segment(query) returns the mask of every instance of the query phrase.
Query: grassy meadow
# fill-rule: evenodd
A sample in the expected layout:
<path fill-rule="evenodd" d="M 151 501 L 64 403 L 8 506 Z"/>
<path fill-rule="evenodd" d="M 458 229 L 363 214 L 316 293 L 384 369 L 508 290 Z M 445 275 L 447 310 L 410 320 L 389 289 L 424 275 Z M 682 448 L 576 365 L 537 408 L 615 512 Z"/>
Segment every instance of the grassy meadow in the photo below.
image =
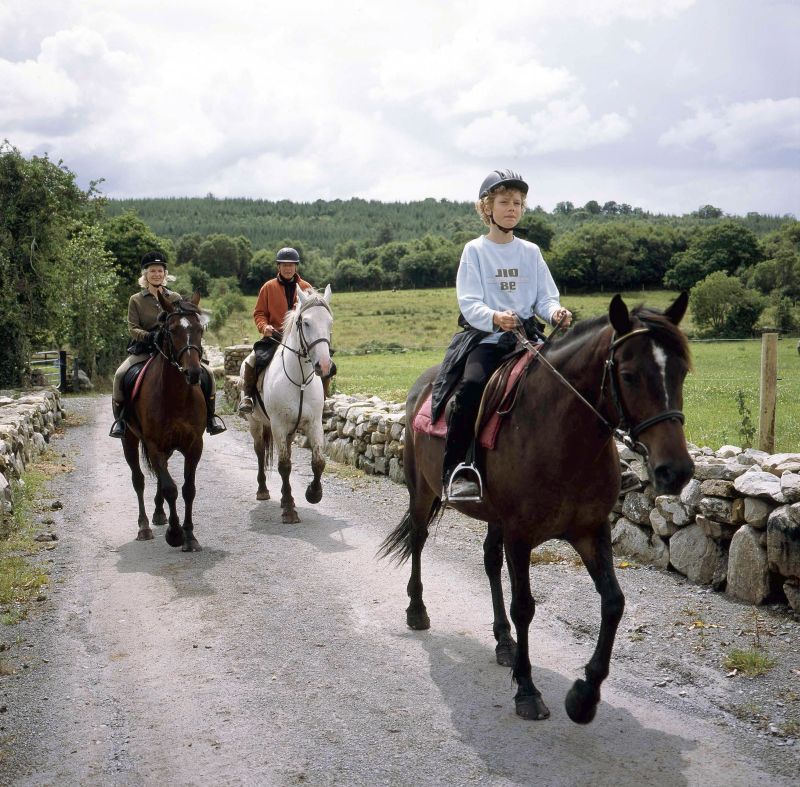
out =
<path fill-rule="evenodd" d="M 439 362 L 456 328 L 457 310 L 454 289 L 334 293 L 332 304 L 335 318 L 333 339 L 336 350 L 338 392 L 377 395 L 387 401 L 404 401 L 407 390 L 422 370 Z M 716 449 L 724 444 L 745 444 L 741 431 L 748 416 L 740 414 L 738 394 L 741 390 L 751 423 L 758 428 L 761 341 L 691 342 L 694 369 L 684 387 L 687 437 L 691 442 Z M 776 452 L 800 451 L 800 361 L 795 340 L 784 339 L 778 343 L 778 399 L 776 423 Z M 221 331 L 207 334 L 207 343 L 223 346 L 252 342 L 258 337 L 250 315 L 256 299 L 248 297 L 246 311 L 231 315 Z M 606 313 L 611 294 L 564 296 L 561 300 L 580 320 Z M 661 291 L 622 293 L 629 307 L 643 302 L 661 309 L 670 303 L 677 294 Z M 682 327 L 692 335 L 691 306 Z M 213 300 L 204 304 L 213 310 Z"/>

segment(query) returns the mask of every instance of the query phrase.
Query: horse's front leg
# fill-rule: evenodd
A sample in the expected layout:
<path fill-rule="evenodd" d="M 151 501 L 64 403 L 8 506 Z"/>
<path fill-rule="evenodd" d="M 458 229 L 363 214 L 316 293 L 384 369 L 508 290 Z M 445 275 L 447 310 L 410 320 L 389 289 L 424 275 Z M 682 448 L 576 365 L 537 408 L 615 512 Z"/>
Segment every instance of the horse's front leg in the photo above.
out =
<path fill-rule="evenodd" d="M 195 482 L 196 470 L 199 463 L 203 448 L 202 439 L 198 439 L 192 447 L 184 456 L 184 482 L 182 488 L 182 495 L 185 507 L 184 520 L 182 528 L 183 534 L 182 552 L 199 551 L 203 548 L 194 536 L 192 515 L 193 509 L 193 503 L 196 493 L 196 486 Z"/>
<path fill-rule="evenodd" d="M 511 626 L 506 614 L 501 579 L 501 571 L 503 559 L 503 541 L 502 530 L 498 523 L 489 521 L 487 534 L 484 543 L 484 567 L 490 583 L 493 609 L 493 632 L 497 643 L 496 648 L 496 659 L 498 664 L 509 667 L 513 667 L 516 656 L 516 644 L 511 634 Z"/>
<path fill-rule="evenodd" d="M 167 504 L 169 509 L 168 526 L 165 532 L 165 540 L 171 547 L 179 547 L 183 545 L 183 532 L 180 526 L 180 521 L 176 505 L 178 493 L 177 486 L 168 471 L 168 456 L 160 452 L 154 451 L 151 457 L 151 465 L 156 476 L 160 493 Z"/>
<path fill-rule="evenodd" d="M 313 475 L 313 479 L 306 489 L 305 497 L 308 502 L 312 504 L 319 503 L 322 498 L 323 493 L 321 481 L 321 476 L 326 464 L 323 452 L 323 444 L 324 436 L 321 422 L 315 423 L 309 431 L 309 437 L 311 445 L 311 466 Z"/>
<path fill-rule="evenodd" d="M 124 455 L 131 471 L 132 484 L 136 493 L 138 502 L 138 529 L 137 540 L 152 540 L 154 536 L 146 512 L 144 500 L 144 490 L 145 482 L 139 459 L 139 448 L 140 440 L 127 431 L 121 442 L 123 447 Z"/>
<path fill-rule="evenodd" d="M 518 685 L 518 690 L 515 696 L 516 713 L 525 719 L 540 720 L 549 717 L 550 713 L 532 679 L 529 652 L 529 628 L 535 612 L 535 603 L 531 593 L 529 572 L 531 548 L 530 544 L 516 540 L 504 543 L 506 557 L 511 583 L 511 617 L 515 625 L 517 636 L 517 653 L 513 669 L 513 676 Z"/>
<path fill-rule="evenodd" d="M 601 627 L 594 653 L 585 667 L 586 680 L 578 679 L 570 689 L 565 700 L 566 711 L 574 722 L 584 724 L 593 721 L 600 698 L 600 686 L 609 673 L 609 665 L 618 626 L 624 610 L 625 599 L 614 572 L 609 526 L 605 523 L 599 534 L 571 542 L 581 557 L 601 597 Z"/>
<path fill-rule="evenodd" d="M 281 493 L 281 497 L 282 519 L 283 523 L 291 524 L 298 523 L 300 520 L 295 506 L 295 502 L 292 495 L 290 483 L 291 461 L 291 451 L 292 439 L 291 435 L 284 435 L 280 436 L 276 436 L 279 457 L 278 462 L 278 469 L 282 480 Z"/>

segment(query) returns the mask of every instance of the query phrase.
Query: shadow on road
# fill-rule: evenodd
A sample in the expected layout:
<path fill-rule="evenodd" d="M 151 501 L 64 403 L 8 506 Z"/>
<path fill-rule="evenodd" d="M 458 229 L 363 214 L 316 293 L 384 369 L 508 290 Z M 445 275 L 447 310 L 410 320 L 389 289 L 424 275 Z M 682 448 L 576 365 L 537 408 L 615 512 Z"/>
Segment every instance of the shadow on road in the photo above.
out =
<path fill-rule="evenodd" d="M 169 547 L 164 540 L 163 529 L 156 532 L 155 540 L 148 542 L 131 541 L 121 546 L 117 551 L 118 555 L 117 568 L 120 573 L 144 573 L 169 580 L 178 597 L 207 596 L 217 593 L 212 583 L 205 581 L 204 574 L 215 567 L 219 562 L 227 558 L 228 552 L 212 547 L 204 547 L 201 552 L 184 553 L 180 549 Z"/>
<path fill-rule="evenodd" d="M 573 680 L 556 672 L 534 666 L 534 679 L 551 711 L 551 717 L 544 721 L 524 721 L 515 715 L 513 698 L 516 688 L 512 683 L 510 670 L 495 664 L 493 649 L 467 636 L 456 637 L 428 632 L 406 634 L 419 640 L 430 656 L 430 674 L 450 712 L 453 724 L 462 739 L 483 761 L 491 774 L 521 784 L 598 784 L 598 774 L 603 774 L 603 784 L 657 784 L 661 787 L 684 787 L 689 783 L 682 773 L 689 763 L 683 753 L 696 747 L 694 741 L 645 726 L 628 711 L 601 701 L 594 722 L 586 726 L 576 725 L 567 717 L 563 702 Z"/>
<path fill-rule="evenodd" d="M 278 502 L 270 500 L 259 503 L 249 512 L 250 530 L 261 535 L 274 536 L 302 540 L 324 553 L 334 553 L 348 551 L 355 548 L 345 540 L 344 530 L 352 525 L 349 522 L 324 515 L 310 508 L 297 508 L 302 522 L 295 524 L 286 524 L 281 521 L 281 510 Z"/>

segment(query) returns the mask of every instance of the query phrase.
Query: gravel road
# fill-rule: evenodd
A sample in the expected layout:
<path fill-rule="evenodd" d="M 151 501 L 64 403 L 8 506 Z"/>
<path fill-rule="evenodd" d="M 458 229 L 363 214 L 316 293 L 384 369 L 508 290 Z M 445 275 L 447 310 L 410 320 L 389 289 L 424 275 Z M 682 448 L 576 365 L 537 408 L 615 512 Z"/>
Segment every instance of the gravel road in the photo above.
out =
<path fill-rule="evenodd" d="M 277 501 L 256 502 L 255 461 L 242 420 L 227 415 L 228 432 L 207 440 L 199 471 L 194 530 L 204 551 L 186 554 L 167 546 L 160 531 L 153 542 L 136 542 L 136 501 L 119 443 L 106 437 L 110 418 L 109 398 L 98 396 L 66 399 L 70 425 L 51 445 L 75 470 L 51 480 L 45 501 L 64 506 L 47 512 L 58 538 L 50 558 L 51 587 L 24 622 L 0 631 L 3 661 L 14 673 L 0 677 L 0 785 L 615 785 L 794 785 L 800 769 L 800 622 L 784 607 L 754 609 L 687 583 L 677 575 L 629 565 L 618 570 L 628 603 L 595 722 L 583 728 L 568 721 L 562 699 L 592 652 L 599 623 L 599 600 L 585 570 L 575 565 L 569 549 L 552 543 L 537 551 L 552 560 L 531 566 L 537 608 L 531 639 L 535 680 L 553 714 L 544 722 L 523 721 L 515 715 L 510 671 L 495 664 L 489 591 L 482 564 L 482 525 L 448 511 L 423 553 L 423 577 L 432 629 L 414 633 L 405 627 L 407 568 L 375 560 L 376 547 L 405 511 L 406 491 L 384 478 L 361 476 L 350 468 L 330 464 L 323 477 L 325 493 L 319 506 L 308 506 L 302 494 L 310 475 L 308 451 L 296 450 L 293 477 L 301 524 L 283 525 Z M 757 637 L 779 663 L 768 675 L 753 679 L 726 673 L 721 656 L 733 647 L 750 648 Z M 267 482 L 277 498 L 280 480 L 275 470 Z M 172 475 L 181 475 L 181 458 L 174 458 Z"/>

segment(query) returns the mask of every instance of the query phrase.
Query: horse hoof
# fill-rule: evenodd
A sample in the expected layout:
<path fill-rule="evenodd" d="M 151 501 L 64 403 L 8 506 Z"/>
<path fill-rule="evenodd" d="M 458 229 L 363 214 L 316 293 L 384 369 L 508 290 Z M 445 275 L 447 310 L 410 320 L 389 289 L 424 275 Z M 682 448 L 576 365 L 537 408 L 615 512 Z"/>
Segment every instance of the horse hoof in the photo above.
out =
<path fill-rule="evenodd" d="M 257 500 L 261 501 L 265 501 L 270 499 L 269 491 L 266 489 L 262 490 L 258 490 L 256 497 Z"/>
<path fill-rule="evenodd" d="M 535 694 L 515 698 L 516 712 L 521 718 L 528 720 L 542 720 L 550 717 L 550 712 L 543 700 L 540 693 L 536 692 Z"/>
<path fill-rule="evenodd" d="M 138 532 L 136 540 L 139 541 L 146 541 L 154 539 L 154 535 L 152 530 L 148 527 L 146 528 L 140 528 Z"/>
<path fill-rule="evenodd" d="M 574 722 L 580 724 L 588 724 L 594 719 L 600 698 L 599 689 L 594 687 L 585 680 L 577 679 L 565 698 L 565 709 L 570 719 Z"/>
<path fill-rule="evenodd" d="M 284 511 L 282 515 L 282 522 L 285 524 L 295 524 L 300 522 L 299 516 L 295 510 L 291 510 L 289 511 Z"/>
<path fill-rule="evenodd" d="M 197 552 L 202 551 L 202 547 L 196 539 L 192 538 L 191 540 L 183 544 L 182 548 L 181 548 L 183 552 Z"/>
<path fill-rule="evenodd" d="M 155 526 L 165 526 L 167 523 L 167 518 L 164 512 L 155 511 L 153 515 L 152 520 L 152 524 Z"/>
<path fill-rule="evenodd" d="M 165 539 L 168 545 L 175 548 L 184 546 L 184 542 L 183 534 L 180 527 L 174 527 L 170 526 L 165 532 Z"/>
<path fill-rule="evenodd" d="M 497 663 L 502 666 L 513 668 L 516 658 L 516 645 L 513 641 L 510 642 L 497 643 L 495 650 Z"/>
<path fill-rule="evenodd" d="M 307 489 L 305 495 L 306 501 L 312 504 L 317 504 L 321 500 L 323 495 L 323 490 L 320 484 L 318 488 L 314 488 L 311 484 Z"/>
<path fill-rule="evenodd" d="M 425 608 L 421 610 L 413 611 L 411 609 L 407 609 L 407 625 L 414 630 L 426 630 L 430 628 L 430 619 Z"/>

